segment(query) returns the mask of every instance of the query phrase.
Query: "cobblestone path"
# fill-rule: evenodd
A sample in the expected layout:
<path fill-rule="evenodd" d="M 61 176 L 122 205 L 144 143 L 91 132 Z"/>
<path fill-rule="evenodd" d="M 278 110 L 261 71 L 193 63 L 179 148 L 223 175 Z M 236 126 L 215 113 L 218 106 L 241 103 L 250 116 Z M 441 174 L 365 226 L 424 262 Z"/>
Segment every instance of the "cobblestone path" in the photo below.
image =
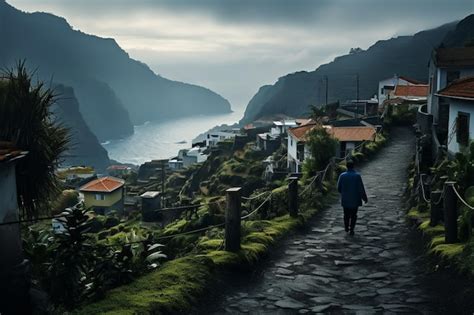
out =
<path fill-rule="evenodd" d="M 359 209 L 359 217 L 354 236 L 347 235 L 343 229 L 342 210 L 337 202 L 318 216 L 306 233 L 299 233 L 285 241 L 278 257 L 271 257 L 259 275 L 252 277 L 251 281 L 236 286 L 218 298 L 218 304 L 210 303 L 214 308 L 207 307 L 207 313 L 221 314 L 226 313 L 278 314 L 319 313 L 347 314 L 434 313 L 440 312 L 426 279 L 425 266 L 420 266 L 419 261 L 422 256 L 416 256 L 411 248 L 410 239 L 410 230 L 405 220 L 405 215 L 402 205 L 402 195 L 406 185 L 406 170 L 414 149 L 413 145 L 414 137 L 407 129 L 395 129 L 390 144 L 380 152 L 374 160 L 360 168 L 369 198 L 369 203 Z"/>

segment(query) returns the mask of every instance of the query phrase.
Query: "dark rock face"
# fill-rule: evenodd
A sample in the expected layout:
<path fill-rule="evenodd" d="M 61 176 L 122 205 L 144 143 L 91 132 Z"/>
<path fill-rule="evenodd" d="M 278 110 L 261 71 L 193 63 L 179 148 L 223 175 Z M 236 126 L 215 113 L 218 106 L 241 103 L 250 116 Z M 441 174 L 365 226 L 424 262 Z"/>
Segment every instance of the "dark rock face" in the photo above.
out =
<path fill-rule="evenodd" d="M 298 116 L 309 112 L 309 105 L 325 104 L 326 76 L 328 77 L 328 102 L 343 101 L 356 98 L 357 94 L 356 86 L 356 74 L 359 74 L 359 93 L 361 99 L 369 98 L 376 94 L 379 81 L 395 74 L 404 75 L 422 81 L 427 81 L 427 65 L 433 48 L 439 45 L 448 32 L 455 28 L 455 22 L 433 29 L 420 32 L 412 36 L 405 36 L 379 41 L 365 51 L 357 51 L 350 54 L 338 57 L 332 62 L 322 65 L 315 70 L 310 72 L 304 71 L 293 73 L 280 78 L 274 85 L 262 87 L 249 103 L 241 123 L 248 123 L 260 118 L 280 114 L 285 114 L 291 116 Z"/>
<path fill-rule="evenodd" d="M 57 100 L 52 110 L 58 121 L 62 123 L 69 128 L 71 136 L 71 148 L 65 155 L 63 165 L 88 165 L 92 166 L 99 171 L 104 171 L 110 163 L 107 152 L 100 144 L 96 136 L 90 130 L 84 120 L 79 110 L 79 104 L 75 96 L 73 89 L 62 85 L 58 85 L 54 89 L 57 95 Z"/>
<path fill-rule="evenodd" d="M 37 69 L 36 73 L 40 79 L 47 81 L 52 80 L 73 87 L 75 91 L 87 124 L 100 140 L 116 139 L 133 133 L 133 124 L 140 124 L 146 121 L 198 114 L 214 114 L 230 112 L 230 103 L 217 94 L 207 89 L 197 86 L 169 80 L 155 74 L 144 64 L 130 58 L 128 54 L 120 48 L 113 39 L 106 39 L 86 34 L 72 29 L 65 19 L 46 13 L 24 13 L 10 6 L 5 1 L 0 1 L 0 40 L 2 48 L 0 52 L 0 67 L 9 67 L 22 59 L 26 59 L 27 65 L 33 69 Z"/>
<path fill-rule="evenodd" d="M 449 32 L 446 36 L 443 41 L 443 45 L 450 47 L 455 47 L 474 46 L 474 14 L 471 14 L 457 24 L 455 29 Z"/>

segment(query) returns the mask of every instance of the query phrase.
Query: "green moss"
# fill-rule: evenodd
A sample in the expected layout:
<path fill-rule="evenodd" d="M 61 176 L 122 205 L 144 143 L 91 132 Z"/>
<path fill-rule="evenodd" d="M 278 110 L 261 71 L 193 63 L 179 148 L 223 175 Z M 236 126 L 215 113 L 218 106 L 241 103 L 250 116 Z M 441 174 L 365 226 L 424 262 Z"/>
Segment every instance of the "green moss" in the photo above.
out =
<path fill-rule="evenodd" d="M 463 250 L 465 245 L 463 244 L 439 244 L 431 249 L 430 252 L 439 255 L 444 258 L 451 259 L 456 257 L 461 254 Z"/>
<path fill-rule="evenodd" d="M 215 265 L 220 266 L 227 266 L 236 265 L 240 263 L 240 257 L 238 254 L 225 251 L 221 250 L 222 251 L 211 251 L 205 254 L 205 256 L 211 259 Z"/>
<path fill-rule="evenodd" d="M 433 237 L 430 243 L 430 248 L 433 248 L 437 246 L 437 245 L 444 244 L 445 242 L 445 237 L 441 235 L 439 236 Z"/>
<path fill-rule="evenodd" d="M 418 207 L 414 207 L 410 209 L 407 215 L 409 218 L 413 219 L 420 218 L 420 213 L 417 208 Z"/>
<path fill-rule="evenodd" d="M 184 219 L 182 219 L 169 224 L 163 231 L 163 235 L 169 235 L 178 233 L 182 232 L 189 223 L 190 222 Z"/>
<path fill-rule="evenodd" d="M 425 220 L 419 227 L 423 232 L 423 233 L 432 237 L 437 236 L 441 234 L 444 234 L 444 226 L 440 225 L 432 226 L 430 224 L 430 220 Z"/>
<path fill-rule="evenodd" d="M 119 287 L 108 292 L 103 300 L 83 307 L 76 311 L 75 314 L 164 314 L 182 312 L 197 302 L 198 297 L 203 293 L 207 284 L 211 277 L 213 266 L 212 260 L 203 256 L 190 256 L 184 258 L 176 259 L 166 263 L 158 270 L 148 274 L 138 279 L 126 286 Z"/>
<path fill-rule="evenodd" d="M 222 247 L 223 245 L 223 239 L 209 239 L 206 237 L 205 237 L 201 239 L 198 244 L 198 248 L 202 250 L 216 250 Z"/>

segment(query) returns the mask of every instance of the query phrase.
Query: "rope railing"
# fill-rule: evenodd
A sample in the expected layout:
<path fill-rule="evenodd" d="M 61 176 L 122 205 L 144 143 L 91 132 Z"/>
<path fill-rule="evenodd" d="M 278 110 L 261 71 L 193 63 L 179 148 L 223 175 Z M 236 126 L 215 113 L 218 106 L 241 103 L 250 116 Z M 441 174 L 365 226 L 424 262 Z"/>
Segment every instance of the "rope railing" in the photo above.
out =
<path fill-rule="evenodd" d="M 270 195 L 257 207 L 251 212 L 246 215 L 242 216 L 241 219 L 241 220 L 245 220 L 257 212 L 262 208 L 264 204 L 268 202 L 273 194 L 274 193 L 270 193 Z"/>
<path fill-rule="evenodd" d="M 452 185 L 454 191 L 458 199 L 467 207 L 471 210 L 474 210 L 474 206 L 469 205 L 462 197 L 456 188 L 455 185 Z"/>
<path fill-rule="evenodd" d="M 244 200 L 250 201 L 253 200 L 257 199 L 262 196 L 268 193 L 272 193 L 269 191 L 265 191 L 255 196 L 251 197 L 246 197 L 242 196 L 241 198 Z"/>
<path fill-rule="evenodd" d="M 424 174 L 420 174 L 419 177 L 420 179 L 418 183 L 418 186 L 421 186 L 422 193 L 422 197 L 426 203 L 430 203 L 430 198 L 429 200 L 426 196 L 424 184 L 423 177 Z"/>

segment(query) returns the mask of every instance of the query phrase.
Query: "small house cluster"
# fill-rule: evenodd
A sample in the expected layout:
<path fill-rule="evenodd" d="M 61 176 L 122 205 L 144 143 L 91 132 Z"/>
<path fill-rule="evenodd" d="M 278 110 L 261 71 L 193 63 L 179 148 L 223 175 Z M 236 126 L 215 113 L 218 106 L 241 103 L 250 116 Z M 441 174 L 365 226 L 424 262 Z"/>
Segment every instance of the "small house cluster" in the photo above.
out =
<path fill-rule="evenodd" d="M 431 150 L 431 160 L 435 160 L 437 151 L 444 150 L 451 156 L 466 149 L 474 137 L 474 47 L 464 47 L 448 48 L 442 47 L 434 50 L 429 63 L 429 90 L 426 105 L 421 107 L 417 116 L 417 124 L 421 135 L 431 140 L 431 147 L 426 153 Z"/>

